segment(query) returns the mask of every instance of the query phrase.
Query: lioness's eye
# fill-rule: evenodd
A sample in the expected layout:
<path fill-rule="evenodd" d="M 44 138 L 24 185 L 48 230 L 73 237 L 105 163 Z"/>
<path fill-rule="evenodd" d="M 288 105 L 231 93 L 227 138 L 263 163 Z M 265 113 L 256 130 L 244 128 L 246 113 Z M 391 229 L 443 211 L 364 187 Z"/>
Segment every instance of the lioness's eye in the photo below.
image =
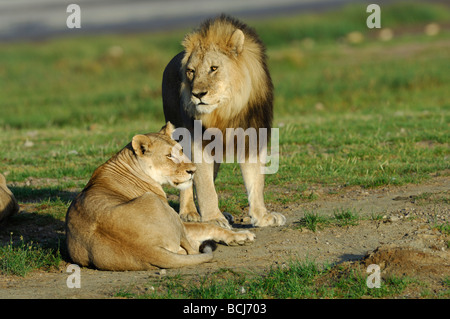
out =
<path fill-rule="evenodd" d="M 188 68 L 186 72 L 189 74 L 193 74 L 196 72 L 192 69 L 190 69 Z"/>
<path fill-rule="evenodd" d="M 218 68 L 218 66 L 211 66 L 211 68 L 210 68 L 212 72 L 216 71 Z"/>

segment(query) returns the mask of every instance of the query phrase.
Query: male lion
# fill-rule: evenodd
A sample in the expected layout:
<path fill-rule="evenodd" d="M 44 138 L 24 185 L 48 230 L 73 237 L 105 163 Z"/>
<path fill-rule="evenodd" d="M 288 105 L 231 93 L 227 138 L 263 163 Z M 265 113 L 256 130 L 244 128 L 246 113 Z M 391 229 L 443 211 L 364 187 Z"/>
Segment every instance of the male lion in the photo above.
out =
<path fill-rule="evenodd" d="M 67 211 L 66 220 L 67 248 L 72 261 L 82 266 L 93 266 L 99 269 L 120 271 L 153 269 L 157 267 L 162 268 L 174 268 L 198 264 L 212 260 L 213 255 L 210 246 L 203 250 L 201 246 L 202 242 L 212 240 L 231 244 L 254 240 L 254 234 L 248 231 L 234 232 L 215 225 L 196 223 L 183 223 L 176 212 L 169 206 L 166 196 L 161 185 L 167 183 L 180 189 L 190 186 L 196 169 L 181 151 L 179 146 L 171 137 L 175 127 L 169 123 L 158 133 L 134 136 L 131 142 L 105 163 L 95 170 L 88 184 L 74 200 Z"/>
<path fill-rule="evenodd" d="M 164 71 L 162 85 L 163 105 L 166 121 L 171 121 L 175 126 L 189 129 L 192 133 L 194 120 L 201 120 L 203 129 L 217 128 L 226 136 L 226 128 L 254 128 L 258 134 L 260 127 L 270 130 L 273 116 L 273 87 L 266 63 L 265 47 L 253 29 L 233 18 L 223 15 L 215 19 L 205 21 L 198 30 L 186 35 L 183 41 L 184 51 L 175 56 L 169 63 Z M 192 187 L 180 192 L 180 216 L 184 221 L 211 221 L 230 229 L 229 223 L 218 208 L 218 197 L 214 186 L 214 182 L 220 163 L 208 163 L 204 161 L 197 163 L 197 171 L 194 180 L 201 218 L 193 201 L 193 191 Z M 249 214 L 255 226 L 284 225 L 286 218 L 278 213 L 267 213 L 263 198 L 264 176 L 261 172 L 264 152 L 249 150 L 248 139 L 245 144 L 247 160 L 240 165 L 249 201 Z M 257 156 L 256 164 L 247 159 L 251 156 Z"/>
<path fill-rule="evenodd" d="M 8 217 L 19 211 L 19 206 L 13 194 L 9 189 L 6 184 L 6 180 L 4 176 L 0 173 L 0 223 L 4 222 Z"/>

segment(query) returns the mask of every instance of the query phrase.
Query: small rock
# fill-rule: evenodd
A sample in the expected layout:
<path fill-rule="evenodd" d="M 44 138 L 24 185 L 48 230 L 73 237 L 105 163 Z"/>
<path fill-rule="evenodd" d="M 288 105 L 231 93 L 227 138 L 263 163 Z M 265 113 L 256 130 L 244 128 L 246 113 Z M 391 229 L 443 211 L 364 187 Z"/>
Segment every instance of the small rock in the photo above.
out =
<path fill-rule="evenodd" d="M 353 44 L 361 43 L 364 39 L 364 37 L 362 33 L 357 31 L 354 31 L 347 34 L 347 41 Z"/>
<path fill-rule="evenodd" d="M 124 52 L 122 47 L 118 45 L 114 45 L 109 48 L 107 52 L 110 57 L 115 58 L 119 58 L 123 55 L 123 51 Z"/>
<path fill-rule="evenodd" d="M 431 24 L 426 25 L 424 31 L 426 35 L 430 36 L 434 36 L 438 34 L 440 30 L 440 28 L 438 24 L 434 23 L 429 23 Z"/>
<path fill-rule="evenodd" d="M 318 102 L 317 102 L 314 107 L 315 109 L 315 110 L 319 111 L 323 111 L 325 108 L 323 104 L 324 103 Z"/>
<path fill-rule="evenodd" d="M 167 273 L 168 272 L 164 269 L 161 269 L 160 271 L 155 274 L 157 274 L 161 276 L 165 276 Z"/>
<path fill-rule="evenodd" d="M 379 35 L 379 39 L 383 41 L 388 41 L 392 40 L 393 36 L 393 31 L 391 29 L 387 28 L 383 28 L 380 32 Z"/>

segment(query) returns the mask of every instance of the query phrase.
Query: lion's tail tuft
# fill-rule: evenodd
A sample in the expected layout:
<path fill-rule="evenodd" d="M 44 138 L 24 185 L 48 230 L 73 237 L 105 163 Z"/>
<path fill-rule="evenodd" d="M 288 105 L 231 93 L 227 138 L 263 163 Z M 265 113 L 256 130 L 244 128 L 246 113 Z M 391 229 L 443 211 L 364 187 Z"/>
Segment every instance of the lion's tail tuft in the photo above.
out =
<path fill-rule="evenodd" d="M 199 251 L 202 253 L 211 253 L 216 250 L 217 246 L 216 242 L 212 240 L 207 240 L 203 241 L 199 248 Z"/>

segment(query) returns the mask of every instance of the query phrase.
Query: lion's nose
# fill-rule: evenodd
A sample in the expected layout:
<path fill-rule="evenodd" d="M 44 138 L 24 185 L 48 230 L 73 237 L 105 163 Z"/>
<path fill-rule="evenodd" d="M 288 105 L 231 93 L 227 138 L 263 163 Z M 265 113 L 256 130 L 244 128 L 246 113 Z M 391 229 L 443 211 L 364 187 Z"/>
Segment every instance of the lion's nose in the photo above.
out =
<path fill-rule="evenodd" d="M 205 96 L 208 92 L 207 91 L 205 92 L 192 92 L 192 95 L 199 99 L 200 99 Z"/>
<path fill-rule="evenodd" d="M 193 175 L 195 173 L 196 169 L 194 168 L 192 169 L 186 170 L 187 173 L 191 175 Z"/>

